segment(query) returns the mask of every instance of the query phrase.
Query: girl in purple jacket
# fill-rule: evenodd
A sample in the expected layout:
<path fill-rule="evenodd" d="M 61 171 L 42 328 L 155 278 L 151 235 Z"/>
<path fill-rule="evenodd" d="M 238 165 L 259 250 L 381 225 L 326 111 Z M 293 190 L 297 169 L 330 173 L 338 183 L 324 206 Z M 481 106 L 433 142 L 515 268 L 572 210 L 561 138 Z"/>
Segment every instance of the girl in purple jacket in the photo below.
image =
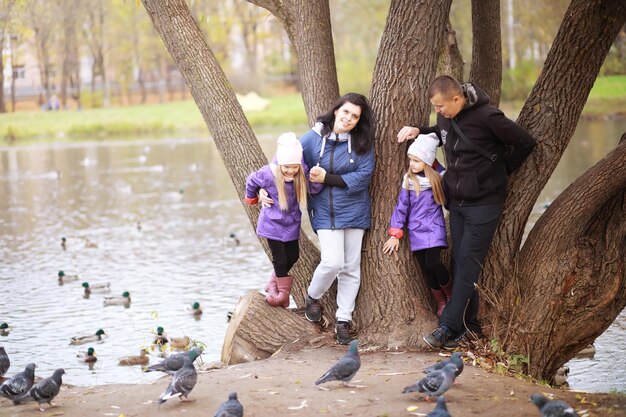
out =
<path fill-rule="evenodd" d="M 256 231 L 258 236 L 267 238 L 272 255 L 274 271 L 265 289 L 268 294 L 265 299 L 270 305 L 288 307 L 293 278 L 289 273 L 291 268 L 299 258 L 299 248 L 298 241 L 300 233 L 301 217 L 301 210 L 306 210 L 308 192 L 313 194 L 318 193 L 323 188 L 323 184 L 309 184 L 306 177 L 307 166 L 302 162 L 302 147 L 295 134 L 290 132 L 281 135 L 277 141 L 277 150 L 273 162 L 250 174 L 246 182 L 245 201 L 249 204 L 258 204 L 258 191 L 263 188 L 272 200 L 279 203 L 261 207 Z"/>
<path fill-rule="evenodd" d="M 403 227 L 407 226 L 412 251 L 427 281 L 433 296 L 437 304 L 437 317 L 441 316 L 447 302 L 451 296 L 452 280 L 448 271 L 441 261 L 440 255 L 442 248 L 448 247 L 447 242 L 445 224 L 442 207 L 445 201 L 442 183 L 443 168 L 435 158 L 437 148 L 439 141 L 435 134 L 421 135 L 412 143 L 407 152 L 409 160 L 409 168 L 404 177 L 396 206 L 392 215 L 388 232 L 389 238 L 383 246 L 384 253 L 391 253 L 398 250 L 399 241 L 403 236 Z"/>

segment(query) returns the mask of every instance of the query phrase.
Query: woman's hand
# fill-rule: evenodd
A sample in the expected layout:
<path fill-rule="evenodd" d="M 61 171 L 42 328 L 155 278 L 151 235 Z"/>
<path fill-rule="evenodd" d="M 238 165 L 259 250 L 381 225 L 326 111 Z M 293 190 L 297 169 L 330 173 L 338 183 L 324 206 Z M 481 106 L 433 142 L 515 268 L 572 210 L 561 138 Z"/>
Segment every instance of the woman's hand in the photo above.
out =
<path fill-rule="evenodd" d="M 324 184 L 323 183 L 326 175 L 326 170 L 323 168 L 318 166 L 314 166 L 309 172 L 309 178 L 311 182 Z"/>
<path fill-rule="evenodd" d="M 399 239 L 395 237 L 390 237 L 385 243 L 383 247 L 383 253 L 388 254 L 392 254 L 393 252 L 397 252 L 399 247 Z"/>
<path fill-rule="evenodd" d="M 398 132 L 397 136 L 397 140 L 399 144 L 407 140 L 415 139 L 419 134 L 420 130 L 416 127 L 409 126 L 405 126 Z"/>
<path fill-rule="evenodd" d="M 261 201 L 262 207 L 268 208 L 275 203 L 273 199 L 269 197 L 268 193 L 265 189 L 261 188 L 258 193 L 259 197 L 259 198 L 260 203 Z"/>

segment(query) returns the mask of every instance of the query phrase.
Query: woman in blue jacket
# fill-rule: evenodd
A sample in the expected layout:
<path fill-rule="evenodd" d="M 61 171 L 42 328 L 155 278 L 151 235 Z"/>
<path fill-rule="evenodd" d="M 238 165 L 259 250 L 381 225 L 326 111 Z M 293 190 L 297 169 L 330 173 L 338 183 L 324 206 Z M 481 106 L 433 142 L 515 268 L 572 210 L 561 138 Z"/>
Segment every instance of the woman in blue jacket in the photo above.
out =
<path fill-rule="evenodd" d="M 341 344 L 348 344 L 351 340 L 349 325 L 360 285 L 361 246 L 365 230 L 370 227 L 370 198 L 368 190 L 374 168 L 374 117 L 366 98 L 361 94 L 349 93 L 338 99 L 331 110 L 319 116 L 314 127 L 301 138 L 304 162 L 311 168 L 309 175 L 311 182 L 324 184 L 323 190 L 318 194 L 310 196 L 308 207 L 312 226 L 319 238 L 321 253 L 321 260 L 313 275 L 308 291 L 305 315 L 310 322 L 319 322 L 321 318 L 321 308 L 318 301 L 337 278 L 337 298 L 336 327 L 337 341 Z"/>

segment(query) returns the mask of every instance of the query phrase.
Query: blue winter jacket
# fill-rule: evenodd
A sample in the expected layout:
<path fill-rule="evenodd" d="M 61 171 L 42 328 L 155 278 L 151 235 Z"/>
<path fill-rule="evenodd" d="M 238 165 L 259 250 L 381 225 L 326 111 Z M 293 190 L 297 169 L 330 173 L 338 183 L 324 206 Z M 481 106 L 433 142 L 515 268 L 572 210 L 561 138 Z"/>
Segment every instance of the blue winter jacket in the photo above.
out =
<path fill-rule="evenodd" d="M 346 188 L 331 186 L 326 184 L 320 193 L 309 197 L 308 206 L 310 220 L 314 231 L 321 229 L 344 229 L 349 228 L 368 229 L 370 225 L 371 202 L 368 190 L 374 168 L 374 147 L 367 152 L 359 155 L 354 150 L 348 153 L 348 141 L 334 138 L 334 133 L 327 139 L 321 159 L 320 154 L 322 143 L 322 137 L 316 130 L 312 129 L 300 138 L 303 148 L 303 157 L 307 165 L 311 168 L 318 164 L 330 174 L 340 175 L 347 186 Z"/>

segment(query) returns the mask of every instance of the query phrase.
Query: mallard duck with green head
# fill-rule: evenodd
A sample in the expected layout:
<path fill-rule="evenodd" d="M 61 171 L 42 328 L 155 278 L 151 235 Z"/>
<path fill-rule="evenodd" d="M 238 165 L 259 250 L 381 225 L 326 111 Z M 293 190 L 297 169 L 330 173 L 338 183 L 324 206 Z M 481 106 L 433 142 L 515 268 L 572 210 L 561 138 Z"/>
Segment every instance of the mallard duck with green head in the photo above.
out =
<path fill-rule="evenodd" d="M 88 282 L 84 282 L 81 284 L 84 289 L 85 294 L 87 295 L 93 293 L 109 293 L 110 291 L 110 283 L 91 284 Z"/>
<path fill-rule="evenodd" d="M 121 296 L 105 296 L 103 304 L 105 305 L 103 306 L 109 306 L 118 305 L 129 306 L 131 302 L 130 294 L 128 291 L 124 291 Z"/>
<path fill-rule="evenodd" d="M 6 322 L 4 322 L 0 324 L 0 336 L 8 336 L 10 333 L 12 329 Z"/>
<path fill-rule="evenodd" d="M 159 326 L 156 330 L 156 335 L 153 341 L 153 344 L 161 346 L 164 345 L 170 341 L 164 331 L 163 327 Z"/>
<path fill-rule="evenodd" d="M 97 342 L 102 340 L 106 335 L 103 329 L 98 329 L 96 333 L 92 335 L 78 336 L 71 338 L 70 345 L 80 345 L 88 343 Z"/>
<path fill-rule="evenodd" d="M 202 315 L 203 313 L 203 311 L 201 307 L 199 302 L 194 302 L 191 307 L 191 314 L 196 317 Z"/>
<path fill-rule="evenodd" d="M 124 357 L 119 359 L 118 365 L 123 366 L 146 365 L 149 363 L 149 358 L 147 355 L 148 351 L 146 348 L 142 348 L 139 355 L 133 355 Z"/>
<path fill-rule="evenodd" d="M 59 284 L 64 284 L 64 283 L 76 281 L 80 279 L 80 276 L 77 274 L 69 274 L 71 275 L 66 274 L 62 269 L 58 273 L 58 280 Z"/>
<path fill-rule="evenodd" d="M 97 357 L 95 355 L 95 350 L 93 347 L 89 347 L 87 351 L 85 352 L 79 352 L 76 356 L 79 361 L 86 363 L 93 363 L 97 361 Z"/>

